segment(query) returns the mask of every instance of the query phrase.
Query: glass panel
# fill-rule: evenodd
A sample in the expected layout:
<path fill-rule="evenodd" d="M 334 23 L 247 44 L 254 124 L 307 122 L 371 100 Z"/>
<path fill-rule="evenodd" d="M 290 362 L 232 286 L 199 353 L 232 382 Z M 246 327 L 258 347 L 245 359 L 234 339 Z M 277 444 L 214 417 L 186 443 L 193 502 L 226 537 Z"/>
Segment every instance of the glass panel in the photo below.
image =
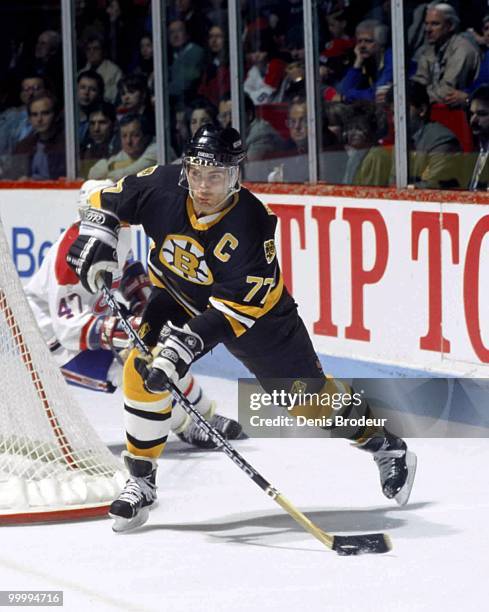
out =
<path fill-rule="evenodd" d="M 167 3 L 168 77 L 168 85 L 165 89 L 170 110 L 171 132 L 171 158 L 181 157 L 186 140 L 204 123 L 230 123 L 229 107 L 230 83 L 227 11 L 227 2 L 216 0 L 204 3 L 190 0 L 173 0 Z"/>
<path fill-rule="evenodd" d="M 157 163 L 155 135 L 153 88 L 153 55 L 151 29 L 150 1 L 126 2 L 115 0 L 104 2 L 96 0 L 77 0 L 75 20 L 77 47 L 77 86 L 79 135 L 79 176 L 83 178 L 98 179 L 108 178 L 115 181 L 128 174 L 132 174 Z"/>
<path fill-rule="evenodd" d="M 303 2 L 295 0 L 285 2 L 259 0 L 241 3 L 241 15 L 244 32 L 243 36 L 245 135 L 248 151 L 248 160 L 245 166 L 245 177 L 251 181 L 292 182 L 303 182 L 308 180 L 307 121 L 305 90 Z"/>
<path fill-rule="evenodd" d="M 334 184 L 365 185 L 384 185 L 395 184 L 393 109 L 392 101 L 393 71 L 390 0 L 352 0 L 348 2 L 339 0 L 318 3 L 317 21 L 319 29 L 317 40 L 318 45 L 321 116 L 320 120 L 319 179 Z"/>
<path fill-rule="evenodd" d="M 60 1 L 40 4 L 32 1 L 19 0 L 15 2 L 1 2 L 0 10 L 0 179 L 21 180 L 49 180 L 65 176 L 65 142 L 62 116 L 63 96 L 61 34 L 61 10 Z M 29 19 L 24 18 L 28 13 Z"/>
<path fill-rule="evenodd" d="M 408 66 L 412 81 L 407 88 L 408 115 L 409 168 L 409 183 L 419 188 L 430 188 L 487 190 L 489 183 L 489 168 L 487 164 L 489 137 L 489 74 L 489 7 L 486 0 L 474 0 L 463 2 L 452 2 L 444 6 L 407 6 L 405 18 L 409 55 L 414 61 L 414 66 Z"/>

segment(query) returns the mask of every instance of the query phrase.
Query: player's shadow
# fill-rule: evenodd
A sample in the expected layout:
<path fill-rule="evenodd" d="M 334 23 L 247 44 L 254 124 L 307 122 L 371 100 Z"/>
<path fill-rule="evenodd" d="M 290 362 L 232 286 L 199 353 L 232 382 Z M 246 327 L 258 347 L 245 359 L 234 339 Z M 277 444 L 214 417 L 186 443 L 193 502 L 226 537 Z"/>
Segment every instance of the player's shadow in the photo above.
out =
<path fill-rule="evenodd" d="M 147 524 L 132 533 L 166 530 L 185 532 L 197 532 L 206 533 L 211 538 L 227 543 L 234 543 L 270 547 L 290 548 L 296 550 L 301 548 L 290 544 L 303 540 L 308 537 L 302 527 L 285 513 L 246 513 L 238 516 L 230 515 L 217 521 L 179 524 Z M 456 533 L 453 527 L 429 521 L 415 514 L 416 510 L 422 510 L 434 504 L 425 502 L 410 505 L 403 509 L 396 507 L 380 507 L 357 510 L 347 509 L 321 510 L 304 510 L 305 514 L 319 527 L 329 533 L 393 532 L 397 531 L 404 538 L 413 538 L 440 537 Z M 317 548 L 304 548 L 302 550 L 317 550 Z"/>

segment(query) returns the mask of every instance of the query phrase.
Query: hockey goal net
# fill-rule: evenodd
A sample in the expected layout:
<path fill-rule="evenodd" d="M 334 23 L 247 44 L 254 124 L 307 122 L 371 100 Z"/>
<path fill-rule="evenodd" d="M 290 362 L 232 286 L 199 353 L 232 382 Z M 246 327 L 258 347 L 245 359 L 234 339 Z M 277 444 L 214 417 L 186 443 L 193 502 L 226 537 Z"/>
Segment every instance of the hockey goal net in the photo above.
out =
<path fill-rule="evenodd" d="M 0 220 L 0 483 L 0 523 L 8 523 L 82 518 L 105 514 L 110 503 L 118 494 L 125 481 L 125 473 L 123 467 L 102 442 L 74 400 L 47 347 L 28 304 L 18 275 L 10 256 L 8 243 Z"/>

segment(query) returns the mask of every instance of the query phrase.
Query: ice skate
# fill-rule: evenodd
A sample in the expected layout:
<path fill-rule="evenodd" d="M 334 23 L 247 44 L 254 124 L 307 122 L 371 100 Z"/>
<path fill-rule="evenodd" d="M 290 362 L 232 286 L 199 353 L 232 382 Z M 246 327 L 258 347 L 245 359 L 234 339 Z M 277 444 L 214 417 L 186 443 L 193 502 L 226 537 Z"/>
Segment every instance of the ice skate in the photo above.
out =
<path fill-rule="evenodd" d="M 136 528 L 144 524 L 148 520 L 149 509 L 155 502 L 157 498 L 156 491 L 156 473 L 157 465 L 156 461 L 150 458 L 134 456 L 125 450 L 122 455 L 125 464 L 129 472 L 130 476 L 118 498 L 112 502 L 108 515 L 115 519 L 112 529 L 116 532 L 125 532 Z"/>
<path fill-rule="evenodd" d="M 199 448 L 208 449 L 216 448 L 216 444 L 212 440 L 209 435 L 202 430 L 191 417 L 184 430 L 177 433 L 178 437 L 183 441 Z M 223 416 L 214 412 L 214 405 L 209 412 L 213 415 L 208 418 L 208 422 L 227 440 L 234 440 L 239 438 L 242 433 L 242 427 L 237 421 Z"/>
<path fill-rule="evenodd" d="M 407 445 L 402 439 L 387 433 L 386 437 L 374 437 L 369 439 L 358 448 L 370 452 L 378 466 L 382 489 L 385 496 L 389 499 L 394 498 L 398 504 L 402 506 L 407 504 L 413 484 L 416 470 L 417 458 L 415 454 L 407 449 Z"/>

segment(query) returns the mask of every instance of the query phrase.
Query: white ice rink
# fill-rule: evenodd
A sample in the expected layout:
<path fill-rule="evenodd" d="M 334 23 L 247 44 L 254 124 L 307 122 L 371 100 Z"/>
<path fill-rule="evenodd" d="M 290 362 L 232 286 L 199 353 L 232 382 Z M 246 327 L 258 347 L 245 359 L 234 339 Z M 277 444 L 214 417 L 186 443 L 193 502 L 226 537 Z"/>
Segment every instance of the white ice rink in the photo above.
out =
<path fill-rule="evenodd" d="M 222 452 L 199 452 L 172 438 L 169 442 L 158 474 L 159 506 L 151 512 L 149 523 L 131 534 L 114 535 L 108 518 L 74 523 L 0 527 L 0 590 L 64 590 L 64 610 L 117 611 L 206 611 L 322 611 L 451 610 L 478 611 L 487 609 L 489 490 L 487 474 L 489 443 L 488 439 L 412 440 L 411 447 L 418 455 L 418 472 L 409 506 L 401 510 L 381 495 L 376 466 L 370 457 L 341 441 L 313 439 L 250 439 L 237 442 L 236 447 L 262 474 L 325 531 L 344 534 L 385 531 L 391 535 L 394 547 L 390 554 L 340 558 L 304 531 L 234 465 Z M 76 395 L 102 438 L 116 454 L 124 448 L 120 395 L 110 396 L 80 391 Z M 218 399 L 220 412 L 231 416 L 236 404 L 237 382 L 199 377 L 208 394 Z"/>

